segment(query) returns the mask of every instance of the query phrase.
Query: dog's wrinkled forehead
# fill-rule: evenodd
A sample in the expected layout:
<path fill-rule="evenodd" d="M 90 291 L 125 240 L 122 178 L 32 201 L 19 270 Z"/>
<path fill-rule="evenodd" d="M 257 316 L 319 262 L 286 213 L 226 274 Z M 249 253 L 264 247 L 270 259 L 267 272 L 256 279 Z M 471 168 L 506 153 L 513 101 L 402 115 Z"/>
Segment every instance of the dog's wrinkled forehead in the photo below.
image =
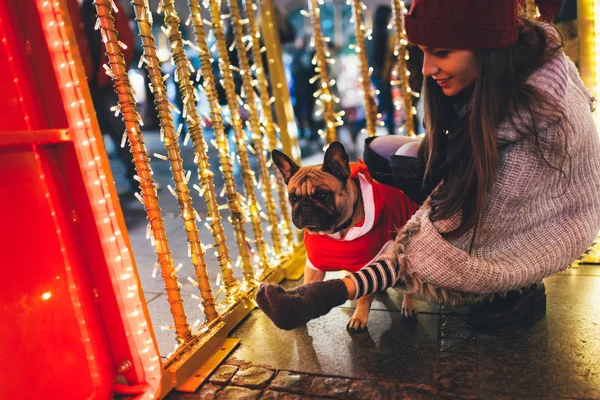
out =
<path fill-rule="evenodd" d="M 302 167 L 298 171 L 290 180 L 288 184 L 289 192 L 299 196 L 311 196 L 318 190 L 322 190 L 327 187 L 330 190 L 338 191 L 342 185 L 340 181 L 332 175 L 326 172 L 322 171 L 321 166 Z"/>

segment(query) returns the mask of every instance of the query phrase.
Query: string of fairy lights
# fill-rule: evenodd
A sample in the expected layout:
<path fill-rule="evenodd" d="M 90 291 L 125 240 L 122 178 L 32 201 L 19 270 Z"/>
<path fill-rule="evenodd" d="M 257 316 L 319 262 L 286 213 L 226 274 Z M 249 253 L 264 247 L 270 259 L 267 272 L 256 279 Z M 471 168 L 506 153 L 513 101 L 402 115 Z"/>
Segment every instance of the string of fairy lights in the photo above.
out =
<path fill-rule="evenodd" d="M 208 279 L 207 269 L 204 257 L 207 252 L 200 239 L 197 222 L 201 222 L 200 216 L 194 208 L 188 185 L 189 176 L 183 167 L 183 161 L 180 154 L 178 137 L 181 131 L 181 126 L 175 131 L 171 114 L 172 107 L 167 98 L 167 93 L 158 58 L 152 33 L 152 21 L 148 18 L 149 10 L 144 0 L 132 0 L 142 43 L 143 51 L 141 61 L 145 66 L 151 81 L 150 85 L 154 98 L 154 102 L 159 118 L 161 129 L 161 138 L 166 148 L 175 186 L 175 190 L 169 185 L 169 190 L 174 194 L 179 204 L 180 209 L 196 279 L 194 286 L 198 287 L 201 293 L 202 305 L 209 322 L 217 318 L 218 314 L 215 308 L 214 300 Z M 171 274 L 175 277 L 182 264 L 179 264 Z M 210 181 L 204 184 L 210 186 Z"/>
<path fill-rule="evenodd" d="M 329 79 L 328 68 L 328 64 L 332 64 L 336 62 L 332 57 L 327 45 L 331 40 L 323 35 L 321 27 L 321 10 L 319 6 L 324 4 L 324 0 L 308 0 L 308 7 L 311 12 L 301 11 L 302 15 L 311 19 L 313 28 L 313 35 L 310 46 L 315 48 L 315 55 L 312 60 L 317 74 L 309 80 L 311 84 L 318 80 L 320 81 L 319 87 L 314 94 L 318 108 L 315 113 L 316 116 L 323 115 L 325 123 L 325 129 L 319 129 L 319 135 L 324 139 L 326 146 L 337 139 L 337 127 L 342 126 L 343 122 L 341 118 L 344 114 L 344 110 L 336 113 L 334 103 L 339 103 L 340 99 L 332 93 L 331 88 L 335 84 L 335 80 Z"/>
<path fill-rule="evenodd" d="M 267 165 L 267 156 L 265 152 L 264 140 L 259 119 L 257 97 L 255 91 L 256 82 L 252 75 L 248 53 L 253 44 L 251 37 L 244 32 L 245 25 L 249 23 L 249 19 L 242 19 L 241 12 L 238 5 L 237 0 L 229 0 L 229 7 L 231 14 L 231 23 L 234 32 L 235 44 L 237 51 L 239 63 L 239 73 L 242 78 L 242 84 L 241 101 L 249 114 L 249 118 L 247 122 L 247 127 L 250 132 L 258 163 L 259 177 L 262 184 L 262 193 L 265 199 L 267 211 L 266 218 L 270 224 L 267 229 L 271 234 L 275 251 L 281 251 L 280 233 L 276 205 L 271 191 L 274 181 Z M 267 266 L 268 262 L 266 250 L 266 244 L 264 240 L 257 244 L 262 265 Z"/>
<path fill-rule="evenodd" d="M 269 97 L 269 85 L 262 59 L 262 54 L 266 52 L 266 48 L 260 44 L 261 34 L 257 27 L 256 19 L 255 15 L 258 9 L 257 5 L 250 0 L 244 0 L 244 4 L 248 21 L 249 38 L 252 44 L 254 62 L 252 67 L 257 78 L 259 90 L 259 95 L 261 107 L 260 122 L 260 131 L 265 135 L 268 140 L 268 149 L 271 151 L 282 147 L 278 144 L 277 133 L 280 129 L 274 121 L 271 110 L 271 106 L 275 100 L 275 97 Z M 271 182 L 278 194 L 280 211 L 283 217 L 281 220 L 281 229 L 283 233 L 284 242 L 282 247 L 280 241 L 273 239 L 273 248 L 276 255 L 282 254 L 283 248 L 290 248 L 294 242 L 294 233 L 292 227 L 286 186 L 284 182 L 281 174 L 272 172 L 274 176 L 274 182 L 272 177 Z M 272 164 L 271 168 L 274 172 L 276 167 Z"/>
<path fill-rule="evenodd" d="M 396 37 L 394 55 L 397 59 L 392 71 L 392 80 L 391 84 L 394 86 L 400 86 L 401 96 L 396 96 L 393 100 L 395 109 L 399 110 L 403 109 L 405 114 L 405 126 L 401 128 L 407 136 L 414 137 L 415 133 L 414 118 L 417 112 L 416 108 L 413 105 L 412 97 L 418 98 L 421 94 L 412 90 L 409 82 L 410 72 L 408 68 L 409 54 L 407 48 L 408 43 L 404 27 L 404 17 L 406 13 L 406 8 L 404 2 L 400 0 L 392 0 L 392 7 L 393 15 L 391 27 Z"/>
<path fill-rule="evenodd" d="M 231 65 L 229 54 L 229 49 L 227 45 L 223 23 L 229 16 L 221 14 L 221 2 L 217 0 L 206 0 L 203 5 L 209 9 L 211 16 L 211 22 L 206 22 L 211 28 L 214 35 L 219 56 L 219 64 L 223 79 L 221 83 L 225 90 L 230 116 L 230 124 L 234 134 L 237 151 L 236 157 L 241 169 L 242 178 L 250 220 L 254 233 L 254 239 L 259 250 L 259 261 L 265 262 L 267 251 L 273 251 L 268 248 L 264 238 L 261 220 L 261 214 L 262 210 L 257 198 L 256 191 L 258 184 L 255 174 L 250 165 L 246 135 L 238 104 L 243 104 L 236 91 L 233 71 L 239 72 L 239 68 Z M 250 266 L 245 267 L 242 260 L 242 268 L 250 277 L 253 273 Z M 239 239 L 245 241 L 246 236 Z M 271 189 L 267 183 L 266 187 Z"/>
<path fill-rule="evenodd" d="M 347 4 L 352 6 L 353 12 L 353 16 L 350 22 L 355 24 L 356 44 L 354 48 L 359 58 L 360 64 L 360 74 L 359 81 L 362 87 L 364 101 L 366 125 L 366 133 L 370 136 L 374 136 L 376 130 L 378 114 L 377 109 L 377 105 L 375 101 L 375 91 L 371 83 L 371 70 L 368 65 L 365 42 L 365 37 L 372 41 L 371 32 L 367 32 L 363 19 L 363 10 L 366 10 L 366 7 L 361 0 L 347 0 Z"/>
<path fill-rule="evenodd" d="M 341 102 L 332 92 L 332 88 L 335 83 L 334 79 L 329 79 L 327 66 L 335 63 L 328 49 L 329 38 L 323 35 L 320 22 L 321 8 L 324 4 L 324 0 L 308 0 L 308 11 L 302 10 L 301 14 L 311 19 L 313 30 L 313 36 L 311 44 L 315 49 L 315 55 L 313 61 L 317 74 L 309 81 L 313 83 L 319 79 L 319 89 L 313 94 L 317 99 L 316 104 L 320 107 L 315 111 L 316 116 L 324 115 L 325 130 L 320 130 L 319 134 L 324 138 L 326 145 L 337 139 L 336 129 L 343 124 L 341 117 L 345 115 L 343 110 L 336 113 L 334 104 Z M 407 67 L 409 56 L 406 47 L 408 43 L 405 37 L 404 28 L 404 16 L 406 9 L 403 2 L 399 0 L 392 0 L 393 20 L 388 28 L 393 29 L 396 36 L 396 43 L 394 54 L 398 59 L 392 71 L 392 85 L 400 87 L 401 96 L 394 98 L 394 106 L 396 110 L 404 109 L 406 117 L 405 124 L 402 128 L 406 135 L 411 136 L 415 134 L 413 119 L 417 111 L 412 105 L 412 97 L 418 97 L 419 93 L 411 90 L 409 82 L 410 73 Z M 363 13 L 366 7 L 361 0 L 347 0 L 347 4 L 352 6 L 353 15 L 350 21 L 355 27 L 356 45 L 349 45 L 357 53 L 360 68 L 359 81 L 361 85 L 364 102 L 366 126 L 365 132 L 369 136 L 375 135 L 377 125 L 383 125 L 382 121 L 377 120 L 382 116 L 377 111 L 377 106 L 375 98 L 378 93 L 371 84 L 371 76 L 372 70 L 368 65 L 366 50 L 366 40 L 372 40 L 370 31 L 366 29 Z"/>
<path fill-rule="evenodd" d="M 137 197 L 144 204 L 150 225 L 150 237 L 158 257 L 157 265 L 161 270 L 173 319 L 178 342 L 182 344 L 190 340 L 192 336 L 184 309 L 180 291 L 181 287 L 176 275 L 172 252 L 169 246 L 161 210 L 158 203 L 158 197 L 156 188 L 149 163 L 149 157 L 143 139 L 143 135 L 140 128 L 143 123 L 141 117 L 135 109 L 135 96 L 128 77 L 123 55 L 114 24 L 114 19 L 112 12 L 118 9 L 112 0 L 94 0 L 98 18 L 96 26 L 100 31 L 109 59 L 109 64 L 103 66 L 107 74 L 112 78 L 119 101 L 118 110 L 122 115 L 137 174 L 137 178 L 142 194 L 136 193 Z"/>

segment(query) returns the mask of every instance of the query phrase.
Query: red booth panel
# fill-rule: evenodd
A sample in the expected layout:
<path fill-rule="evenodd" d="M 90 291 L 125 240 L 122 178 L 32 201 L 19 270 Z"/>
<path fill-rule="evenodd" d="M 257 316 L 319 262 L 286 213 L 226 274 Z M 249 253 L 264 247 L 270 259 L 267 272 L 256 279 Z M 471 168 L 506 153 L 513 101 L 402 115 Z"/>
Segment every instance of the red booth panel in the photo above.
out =
<path fill-rule="evenodd" d="M 81 243 L 76 215 L 70 202 L 67 186 L 59 161 L 61 151 L 74 151 L 71 144 L 59 144 L 39 147 L 26 147 L 0 148 L 0 169 L 2 176 L 0 191 L 3 207 L 1 211 L 0 250 L 3 255 L 3 288 L 0 292 L 0 307 L 4 320 L 0 328 L 0 353 L 10 374 L 0 374 L 0 392 L 11 396 L 20 395 L 29 398 L 47 398 L 56 396 L 75 399 L 92 398 L 109 398 L 114 371 L 114 367 L 95 297 Z"/>

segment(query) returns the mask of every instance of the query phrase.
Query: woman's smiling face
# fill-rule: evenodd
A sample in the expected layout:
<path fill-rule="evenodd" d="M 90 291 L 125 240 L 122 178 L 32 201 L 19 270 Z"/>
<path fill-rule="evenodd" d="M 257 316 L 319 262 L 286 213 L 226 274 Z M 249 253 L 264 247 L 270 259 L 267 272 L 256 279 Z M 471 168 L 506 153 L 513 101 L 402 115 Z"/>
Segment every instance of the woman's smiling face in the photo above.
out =
<path fill-rule="evenodd" d="M 424 53 L 422 72 L 425 77 L 432 77 L 441 88 L 443 92 L 447 96 L 455 96 L 469 86 L 475 81 L 477 74 L 477 64 L 475 54 L 472 50 L 466 50 L 439 48 L 431 48 L 423 46 L 418 46 Z"/>

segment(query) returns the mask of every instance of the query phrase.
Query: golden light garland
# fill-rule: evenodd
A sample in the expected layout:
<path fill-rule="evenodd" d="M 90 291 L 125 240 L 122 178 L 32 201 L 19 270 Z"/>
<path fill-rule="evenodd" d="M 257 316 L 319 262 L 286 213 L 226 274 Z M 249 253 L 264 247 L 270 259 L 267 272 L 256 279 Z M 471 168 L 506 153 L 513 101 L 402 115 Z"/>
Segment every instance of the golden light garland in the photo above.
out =
<path fill-rule="evenodd" d="M 237 145 L 237 154 L 241 169 L 247 204 L 254 233 L 256 242 L 264 242 L 263 232 L 260 217 L 260 206 L 258 203 L 255 188 L 257 184 L 254 172 L 250 166 L 244 129 L 240 113 L 239 114 L 237 95 L 235 91 L 235 85 L 232 70 L 232 66 L 229 59 L 228 50 L 220 14 L 221 2 L 218 0 L 211 0 L 209 2 L 212 24 L 211 24 L 216 41 L 220 57 L 220 68 L 223 75 L 223 84 L 226 92 L 227 102 L 231 116 L 231 122 Z M 252 274 L 252 270 L 249 264 L 244 274 Z M 204 4 L 208 3 L 206 0 Z"/>
<path fill-rule="evenodd" d="M 415 136 L 414 118 L 416 111 L 412 104 L 412 96 L 419 97 L 419 93 L 412 91 L 409 80 L 410 72 L 408 69 L 407 62 L 409 59 L 407 48 L 408 43 L 404 27 L 404 17 L 406 10 L 403 0 L 392 0 L 393 19 L 395 24 L 396 44 L 394 55 L 398 58 L 391 74 L 397 79 L 392 83 L 395 85 L 400 85 L 402 96 L 402 100 L 405 112 L 405 132 L 407 136 Z M 397 98 L 394 105 L 396 110 L 400 109 L 402 106 Z"/>
<path fill-rule="evenodd" d="M 188 4 L 190 8 L 190 20 L 193 26 L 197 49 L 199 53 L 201 65 L 200 71 L 204 80 L 203 87 L 208 100 L 213 125 L 222 172 L 225 180 L 225 189 L 230 210 L 242 210 L 241 204 L 243 200 L 237 189 L 230 156 L 229 143 L 224 128 L 214 75 L 212 69 L 212 61 L 206 38 L 206 34 L 198 0 L 189 0 Z M 240 253 L 240 261 L 245 280 L 249 285 L 253 284 L 254 278 L 252 271 L 251 256 L 246 244 L 244 251 Z M 238 246 L 245 244 L 247 240 L 244 227 L 245 218 L 242 212 L 232 212 L 231 221 L 233 225 L 242 228 L 235 231 Z"/>
<path fill-rule="evenodd" d="M 218 318 L 204 257 L 206 253 L 200 239 L 196 221 L 200 222 L 200 218 L 194 208 L 182 160 L 180 156 L 178 137 L 176 133 L 171 115 L 171 106 L 167 98 L 167 94 L 156 50 L 155 40 L 152 34 L 152 23 L 148 18 L 150 11 L 143 0 L 132 0 L 143 48 L 142 60 L 146 67 L 151 84 L 155 107 L 158 113 L 162 131 L 175 186 L 176 196 L 179 204 L 188 242 L 197 283 L 194 283 L 200 291 L 204 313 L 209 322 Z"/>
<path fill-rule="evenodd" d="M 535 0 L 525 0 L 525 13 L 527 18 L 531 20 L 533 20 L 537 19 L 540 15 L 539 11 L 536 5 Z"/>
<path fill-rule="evenodd" d="M 584 83 L 591 91 L 591 93 L 597 100 L 600 95 L 600 2 L 593 0 L 579 0 L 577 4 L 579 41 L 579 72 Z M 579 262 L 589 264 L 600 264 L 600 233 L 596 238 L 592 246 L 572 265 L 577 266 Z M 600 107 L 596 106 L 593 115 L 597 127 L 600 127 Z"/>
<path fill-rule="evenodd" d="M 278 148 L 277 141 L 277 128 L 271 110 L 271 104 L 274 99 L 269 98 L 269 90 L 268 83 L 261 55 L 263 51 L 260 42 L 260 33 L 257 28 L 255 14 L 257 7 L 251 0 L 244 0 L 250 35 L 252 42 L 255 70 L 259 87 L 260 99 L 262 107 L 262 129 L 268 139 L 269 149 L 271 151 Z M 282 228 L 285 240 L 283 247 L 289 250 L 294 241 L 294 234 L 292 228 L 287 192 L 287 188 L 280 173 L 275 173 L 275 186 L 278 193 L 280 211 L 282 218 Z M 274 250 L 276 255 L 280 255 L 284 252 L 281 246 L 281 242 L 278 243 L 274 242 Z M 272 168 L 275 172 L 276 167 L 273 164 Z"/>
<path fill-rule="evenodd" d="M 111 10 L 117 8 L 110 0 L 95 0 L 94 4 L 98 15 L 98 22 L 109 60 L 109 65 L 103 66 L 113 81 L 119 102 L 118 107 L 123 116 L 127 136 L 140 185 L 142 196 L 136 193 L 144 204 L 150 225 L 159 265 L 161 269 L 171 313 L 173 317 L 177 339 L 180 344 L 191 340 L 192 336 L 184 309 L 180 291 L 180 285 L 174 273 L 175 269 L 171 251 L 169 246 L 163 219 L 159 206 L 157 193 L 154 181 L 152 177 L 147 153 L 140 128 L 141 117 L 135 110 L 136 103 L 131 85 L 128 76 L 123 54 L 118 39 Z"/>
<path fill-rule="evenodd" d="M 219 211 L 222 207 L 217 204 L 213 180 L 214 175 L 210 168 L 206 143 L 202 135 L 201 118 L 198 113 L 196 105 L 199 96 L 191 81 L 189 68 L 191 64 L 185 55 L 183 39 L 180 30 L 180 20 L 175 9 L 173 0 L 165 0 L 159 3 L 159 10 L 161 5 L 164 13 L 165 32 L 169 41 L 171 54 L 176 68 L 174 79 L 178 83 L 183 100 L 183 109 L 182 114 L 188 125 L 188 130 L 192 140 L 203 194 L 208 208 L 207 226 L 214 236 L 217 255 L 221 270 L 222 288 L 229 297 L 238 291 L 240 284 L 234 277 L 229 253 Z M 236 237 L 240 236 L 245 238 L 245 232 L 242 224 L 234 225 Z M 240 255 L 245 254 L 248 261 L 247 248 L 244 239 L 243 243 L 238 242 Z M 232 214 L 241 214 L 241 210 L 230 208 Z"/>
<path fill-rule="evenodd" d="M 253 44 L 251 37 L 245 35 L 243 26 L 249 22 L 248 20 L 242 20 L 240 11 L 237 0 L 229 0 L 229 6 L 231 13 L 231 20 L 234 31 L 235 42 L 237 49 L 240 73 L 242 77 L 244 90 L 243 95 L 245 99 L 245 106 L 249 114 L 249 125 L 257 159 L 260 179 L 262 184 L 262 191 L 265 201 L 267 212 L 267 217 L 270 224 L 271 235 L 274 249 L 276 254 L 281 254 L 281 242 L 276 205 L 271 190 L 274 184 L 274 180 L 268 169 L 267 162 L 257 107 L 257 99 L 254 87 L 256 82 L 254 81 L 248 57 L 247 51 Z M 257 246 L 262 265 L 265 270 L 269 267 L 266 249 L 266 242 L 264 240 L 257 240 Z M 245 38 L 248 42 L 248 44 L 243 43 Z M 260 52 L 260 46 L 255 50 Z"/>
<path fill-rule="evenodd" d="M 264 48 L 268 59 L 269 79 L 273 96 L 277 101 L 273 103 L 274 116 L 277 123 L 278 139 L 278 145 L 297 163 L 301 162 L 300 148 L 298 144 L 298 127 L 296 123 L 285 72 L 281 43 L 279 35 L 279 23 L 273 0 L 259 0 L 260 5 L 257 13 L 260 17 L 260 30 L 261 34 L 264 39 Z M 301 232 L 293 228 L 296 233 Z"/>
<path fill-rule="evenodd" d="M 320 87 L 313 95 L 318 98 L 316 101 L 320 108 L 316 113 L 318 115 L 323 114 L 325 122 L 325 131 L 319 130 L 319 134 L 325 138 L 326 146 L 337 139 L 336 127 L 344 125 L 340 117 L 344 115 L 343 111 L 335 114 L 333 102 L 339 102 L 339 99 L 331 93 L 330 87 L 335 84 L 334 80 L 329 81 L 327 64 L 335 62 L 330 58 L 330 54 L 326 47 L 326 43 L 329 40 L 323 36 L 321 28 L 319 4 L 323 4 L 323 1 L 313 0 L 308 0 L 310 14 L 302 14 L 310 17 L 312 21 L 314 33 L 313 40 L 316 53 L 312 63 L 317 65 L 315 69 L 318 74 L 310 80 L 311 83 L 320 78 Z"/>
<path fill-rule="evenodd" d="M 366 122 L 366 131 L 369 136 L 375 136 L 378 114 L 371 82 L 371 74 L 368 65 L 365 42 L 365 28 L 362 11 L 366 9 L 366 7 L 361 0 L 348 0 L 346 4 L 352 5 L 353 13 L 353 18 L 355 25 L 356 42 L 355 51 L 357 52 L 360 62 L 360 77 L 359 79 L 363 89 L 364 102 Z"/>

